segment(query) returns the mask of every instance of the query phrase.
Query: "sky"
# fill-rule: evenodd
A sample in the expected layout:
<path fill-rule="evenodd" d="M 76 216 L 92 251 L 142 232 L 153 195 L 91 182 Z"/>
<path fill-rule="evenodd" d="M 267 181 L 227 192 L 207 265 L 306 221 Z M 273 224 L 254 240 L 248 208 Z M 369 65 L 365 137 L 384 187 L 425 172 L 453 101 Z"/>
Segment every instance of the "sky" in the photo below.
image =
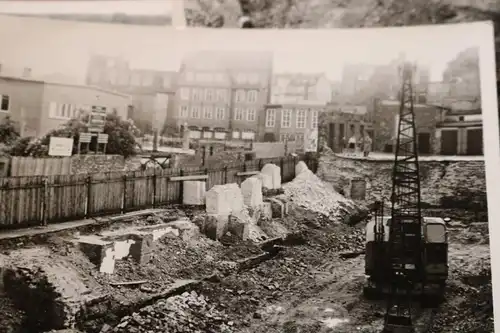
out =
<path fill-rule="evenodd" d="M 410 28 L 310 30 L 190 29 L 177 30 L 170 27 L 138 26 L 63 21 L 35 18 L 0 16 L 0 63 L 7 67 L 31 67 L 34 75 L 48 75 L 56 72 L 77 78 L 83 83 L 90 54 L 102 54 L 112 56 L 121 56 L 129 61 L 133 68 L 165 70 L 177 70 L 184 53 L 199 50 L 241 50 L 274 51 L 274 72 L 325 72 L 331 80 L 339 80 L 345 63 L 357 63 L 382 64 L 390 62 L 400 52 L 404 52 L 422 64 L 430 66 L 432 81 L 439 81 L 448 61 L 452 60 L 459 52 L 467 48 L 479 45 L 485 36 L 484 23 L 417 27 Z"/>
<path fill-rule="evenodd" d="M 12 13 L 37 14 L 56 13 L 61 14 L 74 13 L 97 14 L 109 14 L 119 12 L 129 14 L 152 15 L 158 15 L 163 13 L 168 14 L 172 9 L 172 0 L 133 0 L 99 1 L 98 5 L 95 1 L 29 1 L 17 0 L 15 1 L 0 1 L 0 13 Z"/>

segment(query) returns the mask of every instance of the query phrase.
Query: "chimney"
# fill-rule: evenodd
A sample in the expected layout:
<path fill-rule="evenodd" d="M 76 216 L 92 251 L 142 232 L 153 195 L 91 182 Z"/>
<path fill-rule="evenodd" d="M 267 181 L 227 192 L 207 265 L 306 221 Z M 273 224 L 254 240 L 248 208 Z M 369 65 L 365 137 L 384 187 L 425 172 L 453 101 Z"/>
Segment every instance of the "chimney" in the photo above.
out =
<path fill-rule="evenodd" d="M 23 69 L 23 73 L 22 77 L 24 78 L 28 78 L 32 76 L 31 75 L 32 69 L 28 67 L 26 67 Z"/>

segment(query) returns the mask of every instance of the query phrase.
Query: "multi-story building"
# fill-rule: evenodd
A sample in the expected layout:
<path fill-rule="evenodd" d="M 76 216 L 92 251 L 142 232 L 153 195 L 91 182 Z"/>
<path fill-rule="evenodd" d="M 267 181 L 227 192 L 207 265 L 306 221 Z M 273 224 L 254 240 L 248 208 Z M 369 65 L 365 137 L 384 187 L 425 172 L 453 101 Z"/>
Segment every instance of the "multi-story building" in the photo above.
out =
<path fill-rule="evenodd" d="M 131 100 L 130 96 L 96 87 L 69 84 L 53 83 L 22 78 L 0 76 L 0 119 L 8 115 L 14 120 L 19 123 L 22 136 L 30 136 L 39 137 L 63 124 L 72 118 L 78 117 L 83 112 L 87 112 L 93 107 L 103 107 L 109 112 L 115 112 L 125 119 Z"/>
<path fill-rule="evenodd" d="M 446 69 L 443 74 L 443 82 L 449 84 L 449 95 L 456 100 L 472 100 L 480 98 L 481 95 L 480 88 L 479 57 L 477 48 L 470 48 L 461 52 L 452 60 L 448 64 Z"/>
<path fill-rule="evenodd" d="M 150 122 L 152 126 L 160 129 L 164 127 L 168 113 L 174 112 L 174 99 L 176 90 L 175 86 L 177 73 L 173 71 L 163 71 L 131 68 L 128 61 L 120 57 L 110 57 L 99 55 L 95 55 L 90 58 L 86 80 L 87 84 L 101 87 L 106 89 L 113 90 L 132 96 L 132 103 L 134 112 L 131 116 L 134 120 Z"/>
<path fill-rule="evenodd" d="M 332 84 L 323 73 L 306 74 L 302 73 L 284 73 L 274 75 L 272 83 L 271 94 L 271 102 L 266 108 L 265 116 L 259 121 L 259 139 L 265 141 L 296 141 L 296 149 L 302 149 L 305 141 L 306 135 L 312 130 L 318 128 L 318 120 L 319 114 L 332 99 Z"/>
<path fill-rule="evenodd" d="M 327 145 L 335 152 L 341 152 L 350 137 L 355 136 L 358 140 L 367 133 L 374 141 L 373 116 L 373 110 L 371 106 L 361 105 L 341 105 L 329 104 L 325 110 L 324 119 L 321 126 L 326 126 L 325 131 L 326 135 Z"/>
<path fill-rule="evenodd" d="M 262 116 L 262 111 L 269 98 L 269 89 L 272 71 L 272 53 L 264 52 L 199 51 L 187 55 L 182 62 L 177 83 L 176 106 L 176 111 L 168 115 L 168 122 L 177 126 L 181 126 L 187 123 L 193 134 L 208 138 L 217 134 L 220 139 L 223 135 L 236 139 L 254 139 L 258 128 L 258 121 Z"/>

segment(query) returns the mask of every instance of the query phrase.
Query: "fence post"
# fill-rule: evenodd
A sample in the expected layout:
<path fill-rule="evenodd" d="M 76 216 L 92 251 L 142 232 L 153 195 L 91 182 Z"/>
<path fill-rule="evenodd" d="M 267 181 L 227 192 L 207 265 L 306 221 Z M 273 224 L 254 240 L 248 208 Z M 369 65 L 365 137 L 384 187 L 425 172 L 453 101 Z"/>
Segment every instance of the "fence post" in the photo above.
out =
<path fill-rule="evenodd" d="M 208 178 L 207 179 L 205 183 L 205 191 L 208 191 L 209 190 L 208 185 L 209 178 Z M 207 175 L 209 177 L 209 169 L 207 168 L 205 168 L 205 175 Z"/>
<path fill-rule="evenodd" d="M 87 201 L 86 218 L 89 218 L 91 214 L 90 215 L 91 195 L 92 176 L 88 175 L 86 180 L 87 186 Z"/>
<path fill-rule="evenodd" d="M 180 181 L 180 187 L 179 185 L 180 190 L 179 203 L 182 204 L 183 202 L 183 196 L 184 182 L 182 181 Z M 181 168 L 180 172 L 180 176 L 182 177 L 184 176 L 184 172 Z"/>
<path fill-rule="evenodd" d="M 295 171 L 295 167 L 297 164 L 298 163 L 297 160 L 298 159 L 297 156 L 294 156 L 293 159 L 293 167 L 294 165 L 293 170 L 293 174 L 295 178 L 296 176 Z"/>
<path fill-rule="evenodd" d="M 259 173 L 262 169 L 262 159 L 259 159 L 258 167 L 259 169 Z"/>
<path fill-rule="evenodd" d="M 42 226 L 46 226 L 48 223 L 47 224 L 48 218 L 48 212 L 49 190 L 48 181 L 47 177 L 44 177 L 43 182 L 43 201 L 42 203 L 43 205 Z"/>
<path fill-rule="evenodd" d="M 153 186 L 153 200 L 152 205 L 154 209 L 156 207 L 157 197 L 157 183 L 156 185 L 157 180 L 156 173 L 156 169 L 154 169 L 154 172 L 152 176 Z"/>
<path fill-rule="evenodd" d="M 228 180 L 228 174 L 227 176 L 228 169 L 227 165 L 225 166 L 224 167 L 224 184 L 227 184 Z"/>
<path fill-rule="evenodd" d="M 124 175 L 123 178 L 123 198 L 122 203 L 123 201 L 122 208 L 122 213 L 126 212 L 127 198 L 127 175 Z"/>
<path fill-rule="evenodd" d="M 281 178 L 283 182 L 284 180 L 284 159 L 282 156 L 280 159 L 280 166 Z"/>

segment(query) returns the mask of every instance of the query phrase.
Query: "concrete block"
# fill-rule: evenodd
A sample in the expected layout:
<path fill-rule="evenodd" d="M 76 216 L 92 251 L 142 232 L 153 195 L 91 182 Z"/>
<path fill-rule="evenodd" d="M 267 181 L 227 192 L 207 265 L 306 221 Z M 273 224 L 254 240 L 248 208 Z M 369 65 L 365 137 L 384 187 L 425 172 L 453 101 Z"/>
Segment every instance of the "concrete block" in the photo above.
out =
<path fill-rule="evenodd" d="M 272 189 L 273 185 L 272 176 L 266 174 L 260 173 L 250 177 L 252 178 L 256 178 L 260 180 L 262 184 L 262 187 L 268 189 Z"/>
<path fill-rule="evenodd" d="M 205 235 L 210 238 L 214 240 L 219 240 L 228 230 L 229 219 L 229 215 L 225 215 L 207 214 L 206 218 L 205 227 Z"/>
<path fill-rule="evenodd" d="M 183 181 L 183 204 L 188 205 L 201 205 L 205 204 L 206 185 L 206 181 Z"/>
<path fill-rule="evenodd" d="M 214 215 L 228 215 L 234 212 L 240 212 L 243 208 L 243 197 L 240 189 L 237 184 L 233 183 L 234 184 L 219 185 L 213 186 L 206 194 L 206 213 Z"/>
<path fill-rule="evenodd" d="M 284 207 L 284 214 L 287 215 L 289 214 L 290 202 L 288 198 L 284 195 L 278 195 L 280 196 L 276 196 L 275 199 L 281 201 Z"/>
<path fill-rule="evenodd" d="M 272 206 L 270 202 L 263 202 L 262 206 L 261 207 L 261 213 L 259 218 L 259 222 L 261 220 L 267 220 L 272 219 Z"/>
<path fill-rule="evenodd" d="M 113 243 L 108 241 L 104 241 L 98 237 L 94 236 L 80 236 L 74 241 L 78 247 L 85 255 L 89 260 L 92 263 L 98 267 L 100 267 L 102 261 L 105 256 L 106 250 L 113 247 Z"/>
<path fill-rule="evenodd" d="M 241 190 L 244 202 L 245 205 L 251 207 L 256 207 L 260 206 L 263 202 L 262 187 L 262 183 L 260 179 L 251 177 L 242 182 L 241 186 Z"/>
<path fill-rule="evenodd" d="M 249 228 L 249 221 L 244 218 L 243 216 L 239 215 L 230 215 L 229 217 L 229 221 L 228 230 L 234 235 L 243 241 L 248 240 L 249 236 L 250 229 Z"/>
<path fill-rule="evenodd" d="M 299 161 L 295 167 L 295 176 L 297 176 L 304 171 L 309 170 L 305 162 L 303 161 Z"/>
<path fill-rule="evenodd" d="M 193 240 L 199 238 L 200 234 L 200 228 L 196 225 L 188 220 L 179 220 L 173 222 L 167 223 L 168 226 L 174 228 L 174 229 L 179 231 L 179 236 L 182 240 L 186 241 Z"/>
<path fill-rule="evenodd" d="M 272 180 L 272 188 L 270 189 L 277 189 L 281 188 L 281 171 L 279 167 L 273 164 L 269 163 L 265 165 L 264 166 L 261 171 L 262 173 L 270 176 Z"/>
<path fill-rule="evenodd" d="M 285 209 L 285 204 L 279 200 L 278 200 L 274 198 L 269 198 L 267 202 L 269 202 L 271 206 L 272 216 L 274 218 L 283 218 L 285 215 L 286 214 Z"/>

